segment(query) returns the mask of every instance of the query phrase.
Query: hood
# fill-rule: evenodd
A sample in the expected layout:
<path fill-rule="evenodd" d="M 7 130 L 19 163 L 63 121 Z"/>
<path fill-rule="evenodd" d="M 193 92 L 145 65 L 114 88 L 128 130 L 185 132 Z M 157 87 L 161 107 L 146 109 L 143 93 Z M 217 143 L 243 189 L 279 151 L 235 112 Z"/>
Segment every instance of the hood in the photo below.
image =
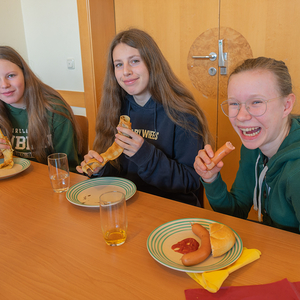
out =
<path fill-rule="evenodd" d="M 145 105 L 141 106 L 135 102 L 134 98 L 130 95 L 126 95 L 126 99 L 123 103 L 122 112 L 132 118 L 134 116 L 139 115 L 138 119 L 137 117 L 133 118 L 133 126 L 135 127 L 139 127 L 140 125 L 138 120 L 142 118 L 145 123 L 145 121 L 151 126 L 149 127 L 155 131 L 157 130 L 157 110 L 163 106 L 158 103 L 151 97 L 149 99 Z"/>
<path fill-rule="evenodd" d="M 284 140 L 275 155 L 271 157 L 271 158 L 261 172 L 258 179 L 257 176 L 257 170 L 260 159 L 263 155 L 260 150 L 256 163 L 255 168 L 255 183 L 256 181 L 253 197 L 253 201 L 254 209 L 258 211 L 258 219 L 261 223 L 261 201 L 262 185 L 264 178 L 267 172 L 268 177 L 267 181 L 271 182 L 277 174 L 283 168 L 285 164 L 289 161 L 295 160 L 300 158 L 300 117 L 292 119 L 291 129 L 288 135 Z M 257 186 L 259 189 L 259 194 L 257 198 Z M 270 193 L 269 186 L 268 188 Z"/>
<path fill-rule="evenodd" d="M 277 152 L 269 161 L 267 165 L 269 169 L 268 174 L 268 178 L 271 180 L 283 166 L 287 161 L 295 160 L 300 158 L 300 117 L 296 118 L 293 118 L 289 135 L 285 138 Z"/>

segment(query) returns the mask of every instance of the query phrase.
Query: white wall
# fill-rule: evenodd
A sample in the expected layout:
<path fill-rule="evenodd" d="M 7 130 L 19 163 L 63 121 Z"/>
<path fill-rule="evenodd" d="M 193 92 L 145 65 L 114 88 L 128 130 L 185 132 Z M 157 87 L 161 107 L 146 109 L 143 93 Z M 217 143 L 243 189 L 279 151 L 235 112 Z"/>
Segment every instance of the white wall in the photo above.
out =
<path fill-rule="evenodd" d="M 26 39 L 29 63 L 35 73 L 46 83 L 52 87 L 59 90 L 84 91 L 83 83 L 79 31 L 78 21 L 77 6 L 76 0 L 21 0 L 24 24 L 25 35 Z M 67 67 L 67 58 L 75 58 L 75 69 L 70 71 Z"/>
<path fill-rule="evenodd" d="M 20 53 L 27 63 L 28 59 L 25 37 L 21 4 L 21 0 L 0 0 L 0 46 L 11 46 Z"/>
<path fill-rule="evenodd" d="M 55 89 L 60 90 L 78 91 L 80 92 L 84 91 L 82 69 L 79 30 L 77 8 L 77 4 L 76 0 L 0 0 L 0 44 L 12 46 L 19 52 L 29 64 L 33 71 L 41 80 Z M 75 69 L 71 70 L 67 68 L 67 59 L 72 57 L 75 61 Z M 85 108 L 73 108 L 75 114 L 85 115 Z"/>

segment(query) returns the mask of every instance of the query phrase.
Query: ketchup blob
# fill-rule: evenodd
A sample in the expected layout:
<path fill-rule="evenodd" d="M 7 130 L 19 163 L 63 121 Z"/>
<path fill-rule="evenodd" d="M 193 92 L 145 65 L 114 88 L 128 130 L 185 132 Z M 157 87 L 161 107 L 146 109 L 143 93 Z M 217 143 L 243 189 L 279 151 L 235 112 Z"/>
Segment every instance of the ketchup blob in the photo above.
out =
<path fill-rule="evenodd" d="M 196 251 L 199 247 L 199 243 L 193 238 L 187 238 L 183 240 L 171 246 L 173 247 L 170 248 L 176 252 L 178 252 L 182 254 L 184 254 Z"/>

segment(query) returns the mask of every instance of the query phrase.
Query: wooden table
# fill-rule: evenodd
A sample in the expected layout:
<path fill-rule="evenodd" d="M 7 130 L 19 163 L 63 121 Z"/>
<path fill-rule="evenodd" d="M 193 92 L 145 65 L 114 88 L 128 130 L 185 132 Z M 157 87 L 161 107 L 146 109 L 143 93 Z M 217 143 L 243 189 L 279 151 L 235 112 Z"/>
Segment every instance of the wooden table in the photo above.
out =
<path fill-rule="evenodd" d="M 172 220 L 192 217 L 209 219 L 224 223 L 232 228 L 240 235 L 245 247 L 258 249 L 263 253 L 260 259 L 232 273 L 222 286 L 234 286 L 271 283 L 286 278 L 290 281 L 300 281 L 300 235 L 268 227 L 255 223 L 187 205 L 141 192 L 137 192 L 127 203 L 129 227 L 128 232 L 129 236 L 125 244 L 119 247 L 111 247 L 106 245 L 102 236 L 99 221 L 99 209 L 76 206 L 67 201 L 65 194 L 57 194 L 52 191 L 48 175 L 47 166 L 32 162 L 28 169 L 17 175 L 0 181 L 0 299 L 40 299 L 87 299 L 185 299 L 184 290 L 201 287 L 185 273 L 170 269 L 156 262 L 149 254 L 146 247 L 146 241 L 150 233 L 159 226 Z M 82 175 L 71 173 L 71 186 L 87 178 Z"/>

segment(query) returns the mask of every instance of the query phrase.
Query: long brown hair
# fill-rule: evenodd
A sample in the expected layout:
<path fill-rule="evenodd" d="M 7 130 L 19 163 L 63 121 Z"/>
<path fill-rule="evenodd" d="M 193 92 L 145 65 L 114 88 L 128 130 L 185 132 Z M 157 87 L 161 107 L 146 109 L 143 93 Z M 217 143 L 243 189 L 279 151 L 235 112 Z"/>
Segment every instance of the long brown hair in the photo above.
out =
<path fill-rule="evenodd" d="M 162 104 L 169 118 L 176 124 L 188 130 L 191 130 L 203 137 L 204 144 L 210 143 L 212 140 L 205 115 L 197 103 L 189 90 L 181 83 L 172 70 L 156 43 L 150 35 L 143 31 L 138 29 L 130 29 L 121 32 L 116 35 L 109 48 L 107 62 L 106 73 L 104 81 L 102 98 L 98 112 L 96 126 L 96 138 L 94 142 L 94 149 L 100 153 L 104 152 L 112 143 L 114 139 L 115 129 L 119 120 L 122 99 L 126 96 L 126 92 L 119 86 L 114 74 L 113 51 L 118 44 L 123 43 L 131 47 L 138 49 L 141 57 L 147 68 L 150 76 L 149 80 L 148 89 L 151 95 L 158 103 Z M 187 114 L 194 116 L 199 121 L 197 125 L 190 124 L 185 116 Z"/>
<path fill-rule="evenodd" d="M 49 86 L 43 83 L 33 72 L 18 52 L 8 46 L 0 46 L 0 59 L 6 60 L 18 66 L 22 71 L 24 76 L 25 86 L 23 97 L 28 117 L 28 140 L 33 155 L 37 160 L 37 161 L 45 163 L 47 158 L 47 152 L 45 146 L 49 146 L 48 135 L 51 134 L 47 119 L 47 111 L 61 115 L 70 120 L 74 129 L 78 145 L 78 150 L 81 151 L 82 143 L 81 133 L 71 108 L 58 92 Z M 5 106 L 3 101 L 0 101 L 0 127 L 5 135 L 10 139 L 12 138 L 12 126 Z M 61 112 L 54 109 L 52 105 L 59 105 L 66 109 L 68 113 Z M 59 99 L 62 103 L 56 103 Z"/>

